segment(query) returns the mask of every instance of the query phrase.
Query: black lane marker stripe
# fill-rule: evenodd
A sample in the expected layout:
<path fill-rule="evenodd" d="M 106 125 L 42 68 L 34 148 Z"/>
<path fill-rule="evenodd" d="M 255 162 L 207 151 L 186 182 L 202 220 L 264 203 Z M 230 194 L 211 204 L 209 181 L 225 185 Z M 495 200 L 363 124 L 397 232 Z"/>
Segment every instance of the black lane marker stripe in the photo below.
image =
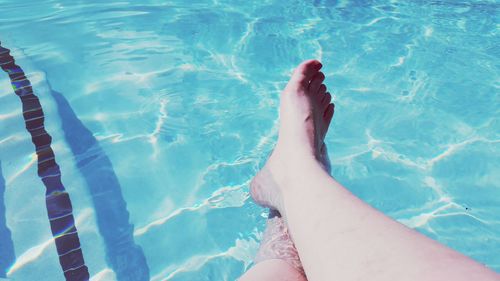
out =
<path fill-rule="evenodd" d="M 13 88 L 16 94 L 21 100 L 23 108 L 23 115 L 25 122 L 26 128 L 31 135 L 34 146 L 35 144 L 38 161 L 38 175 L 42 180 L 46 188 L 46 205 L 51 229 L 59 256 L 59 261 L 67 281 L 83 281 L 89 280 L 89 274 L 88 269 L 85 265 L 77 231 L 72 213 L 72 207 L 69 195 L 66 191 L 61 181 L 60 169 L 55 160 L 54 152 L 50 146 L 52 139 L 50 135 L 45 131 L 44 124 L 44 114 L 38 98 L 34 94 L 30 82 L 26 77 L 22 69 L 16 64 L 14 59 L 10 54 L 10 50 L 2 47 L 0 41 L 0 66 L 9 76 Z"/>

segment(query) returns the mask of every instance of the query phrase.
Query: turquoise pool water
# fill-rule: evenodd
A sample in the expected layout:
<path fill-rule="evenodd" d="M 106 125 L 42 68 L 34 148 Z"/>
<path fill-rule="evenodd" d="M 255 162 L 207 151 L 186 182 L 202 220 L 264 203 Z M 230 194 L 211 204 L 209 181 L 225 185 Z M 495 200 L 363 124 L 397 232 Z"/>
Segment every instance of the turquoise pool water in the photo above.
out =
<path fill-rule="evenodd" d="M 320 58 L 337 106 L 333 126 L 327 138 L 334 176 L 354 193 L 392 217 L 500 272 L 500 178 L 499 3 L 495 1 L 278 1 L 240 1 L 230 0 L 196 1 L 0 1 L 0 41 L 22 67 L 42 105 L 45 115 L 45 127 L 52 137 L 52 147 L 61 170 L 62 181 L 70 197 L 83 255 L 92 280 L 189 280 L 235 280 L 252 262 L 265 221 L 265 211 L 251 202 L 248 195 L 248 183 L 270 152 L 276 139 L 278 94 L 294 66 L 305 58 Z M 44 185 L 37 175 L 36 152 L 24 124 L 21 103 L 13 91 L 7 73 L 0 72 L 0 280 L 64 280 L 47 215 Z"/>

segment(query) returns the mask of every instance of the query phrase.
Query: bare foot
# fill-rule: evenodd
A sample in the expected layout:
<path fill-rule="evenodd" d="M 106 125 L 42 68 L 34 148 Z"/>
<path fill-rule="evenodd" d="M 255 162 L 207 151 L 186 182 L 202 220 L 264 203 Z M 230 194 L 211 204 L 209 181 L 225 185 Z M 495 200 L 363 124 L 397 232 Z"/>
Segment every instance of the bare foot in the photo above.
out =
<path fill-rule="evenodd" d="M 289 82 L 281 94 L 280 111 L 280 125 L 278 141 L 274 150 L 264 167 L 252 180 L 250 192 L 253 199 L 260 205 L 281 211 L 283 206 L 281 189 L 286 185 L 286 179 L 290 174 L 299 173 L 303 168 L 304 163 L 316 163 L 328 169 L 329 165 L 324 164 L 326 149 L 324 139 L 334 113 L 334 106 L 331 102 L 331 96 L 323 83 L 325 76 L 320 70 L 322 66 L 320 62 L 315 60 L 309 60 L 300 64 L 295 70 Z"/>

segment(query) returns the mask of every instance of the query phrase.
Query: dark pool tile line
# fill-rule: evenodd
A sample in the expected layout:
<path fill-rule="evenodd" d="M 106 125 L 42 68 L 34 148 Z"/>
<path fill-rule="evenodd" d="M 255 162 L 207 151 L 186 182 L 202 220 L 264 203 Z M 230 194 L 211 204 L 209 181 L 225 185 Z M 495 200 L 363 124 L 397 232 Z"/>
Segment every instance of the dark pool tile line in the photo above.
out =
<path fill-rule="evenodd" d="M 1 46 L 0 41 L 0 66 L 8 75 L 11 81 L 11 84 L 16 94 L 21 100 L 23 107 L 23 115 L 25 122 L 26 128 L 32 137 L 32 141 L 35 146 L 38 160 L 38 174 L 45 186 L 46 190 L 46 206 L 52 233 L 54 238 L 59 258 L 60 264 L 64 273 L 66 280 L 72 281 L 89 280 L 88 268 L 86 267 L 80 245 L 78 234 L 75 225 L 70 198 L 61 181 L 60 169 L 55 160 L 54 152 L 51 147 L 52 137 L 44 130 L 44 115 L 38 97 L 34 94 L 30 83 L 20 66 L 16 65 L 14 59 L 10 54 L 10 50 Z"/>
<path fill-rule="evenodd" d="M 93 135 L 78 118 L 63 95 L 51 89 L 51 93 L 57 104 L 65 137 L 76 159 L 84 159 L 77 162 L 77 166 L 85 179 L 93 200 L 99 231 L 103 238 L 106 246 L 106 255 L 108 263 L 116 274 L 119 280 L 149 280 L 149 268 L 142 250 L 133 240 L 133 226 L 129 222 L 129 216 L 117 177 L 113 169 L 111 162 L 100 146 Z M 31 134 L 38 158 L 38 173 L 47 188 L 46 199 L 49 218 L 53 234 L 56 238 L 56 245 L 63 270 L 66 275 L 86 270 L 74 221 L 70 199 L 62 184 L 60 170 L 55 161 L 55 155 L 50 145 L 52 140 L 44 128 L 44 117 L 42 107 L 22 69 L 16 65 L 8 50 L 0 46 L 0 63 L 11 79 L 12 86 L 21 99 L 23 106 L 23 114 L 28 132 Z M 89 162 L 93 168 L 100 168 L 97 173 L 88 167 Z M 84 276 L 72 280 L 85 280 L 89 278 Z M 109 196 L 100 196 L 105 193 Z"/>

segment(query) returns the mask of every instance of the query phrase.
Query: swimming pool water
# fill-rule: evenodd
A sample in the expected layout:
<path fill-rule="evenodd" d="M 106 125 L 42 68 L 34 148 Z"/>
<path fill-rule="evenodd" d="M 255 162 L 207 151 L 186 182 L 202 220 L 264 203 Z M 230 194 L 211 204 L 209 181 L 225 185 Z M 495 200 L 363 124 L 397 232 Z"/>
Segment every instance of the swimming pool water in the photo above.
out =
<path fill-rule="evenodd" d="M 93 280 L 166 280 L 234 280 L 249 266 L 256 251 L 265 220 L 264 211 L 249 200 L 248 182 L 265 160 L 276 139 L 278 95 L 294 66 L 303 59 L 317 58 L 323 61 L 327 84 L 333 93 L 337 111 L 327 140 L 334 176 L 354 193 L 392 217 L 500 272 L 500 176 L 499 7 L 498 1 L 283 1 L 279 0 L 253 1 L 217 0 L 209 1 L 0 1 L 0 41 L 11 53 L 29 78 L 45 112 L 45 127 L 53 139 L 52 147 L 71 201 L 85 261 Z M 47 218 L 44 187 L 37 174 L 35 149 L 24 126 L 21 103 L 12 90 L 7 74 L 0 73 L 0 280 L 64 280 Z"/>

